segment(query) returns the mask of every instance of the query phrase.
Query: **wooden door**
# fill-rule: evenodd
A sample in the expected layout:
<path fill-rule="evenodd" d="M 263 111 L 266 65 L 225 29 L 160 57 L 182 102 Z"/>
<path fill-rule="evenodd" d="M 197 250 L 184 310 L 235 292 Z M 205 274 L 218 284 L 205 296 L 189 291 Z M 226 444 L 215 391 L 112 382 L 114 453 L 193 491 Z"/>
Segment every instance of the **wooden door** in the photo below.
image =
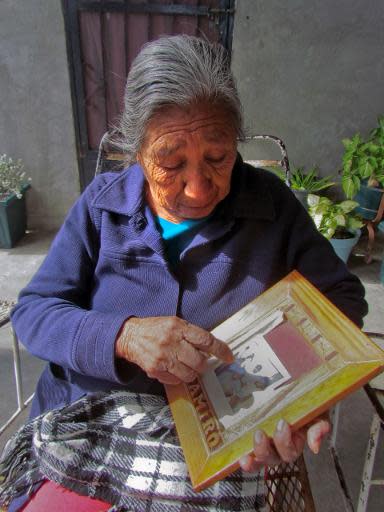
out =
<path fill-rule="evenodd" d="M 234 0 L 113 0 L 62 0 L 62 4 L 65 23 L 77 146 L 81 188 L 82 190 L 93 178 L 100 139 L 105 132 L 113 127 L 123 106 L 123 96 L 126 77 L 132 61 L 144 43 L 165 34 L 169 35 L 183 33 L 205 37 L 214 42 L 220 41 L 230 52 L 231 46 L 234 9 Z"/>

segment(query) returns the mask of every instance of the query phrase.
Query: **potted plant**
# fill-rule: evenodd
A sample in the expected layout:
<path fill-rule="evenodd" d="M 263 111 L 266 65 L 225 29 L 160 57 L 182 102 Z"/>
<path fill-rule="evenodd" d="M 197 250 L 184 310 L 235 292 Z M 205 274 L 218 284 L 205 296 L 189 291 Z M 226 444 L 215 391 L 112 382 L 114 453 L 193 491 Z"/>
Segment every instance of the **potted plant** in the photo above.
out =
<path fill-rule="evenodd" d="M 290 174 L 291 188 L 296 197 L 306 209 L 307 207 L 307 198 L 309 193 L 319 192 L 335 184 L 335 183 L 331 181 L 331 177 L 326 176 L 324 177 L 318 177 L 319 171 L 315 166 L 306 172 L 303 167 L 293 168 Z M 285 173 L 280 170 L 275 170 L 279 177 L 285 181 Z"/>
<path fill-rule="evenodd" d="M 30 186 L 28 180 L 25 176 L 24 168 L 21 160 L 14 161 L 4 154 L 0 156 L 0 248 L 11 248 L 24 235 L 26 228 L 26 217 L 25 192 Z"/>
<path fill-rule="evenodd" d="M 318 196 L 313 194 L 308 194 L 308 211 L 320 233 L 330 241 L 337 255 L 346 263 L 353 248 L 360 236 L 363 223 L 359 215 L 354 211 L 358 203 L 351 200 L 346 200 L 339 202 L 333 202 L 330 198 Z"/>
<path fill-rule="evenodd" d="M 376 217 L 378 209 L 384 193 L 384 116 L 378 117 L 378 126 L 371 131 L 368 138 L 364 140 L 359 133 L 355 134 L 351 139 L 344 139 L 343 144 L 345 149 L 343 157 L 342 180 L 342 186 L 347 198 L 356 200 L 359 204 L 358 211 L 365 219 L 372 220 Z"/>

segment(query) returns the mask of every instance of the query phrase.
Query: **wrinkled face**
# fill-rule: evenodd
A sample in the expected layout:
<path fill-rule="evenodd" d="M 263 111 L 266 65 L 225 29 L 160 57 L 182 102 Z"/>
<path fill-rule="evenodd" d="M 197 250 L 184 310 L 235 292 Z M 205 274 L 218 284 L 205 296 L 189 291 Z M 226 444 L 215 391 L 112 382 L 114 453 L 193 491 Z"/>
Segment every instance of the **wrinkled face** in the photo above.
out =
<path fill-rule="evenodd" d="M 236 135 L 229 119 L 217 109 L 201 105 L 184 109 L 170 107 L 162 110 L 152 118 L 148 126 L 144 143 L 138 155 L 138 161 L 143 168 L 147 181 L 147 198 L 154 213 L 172 222 L 178 223 L 186 219 L 197 219 L 209 215 L 220 201 L 225 198 L 229 191 L 232 171 L 236 157 Z"/>

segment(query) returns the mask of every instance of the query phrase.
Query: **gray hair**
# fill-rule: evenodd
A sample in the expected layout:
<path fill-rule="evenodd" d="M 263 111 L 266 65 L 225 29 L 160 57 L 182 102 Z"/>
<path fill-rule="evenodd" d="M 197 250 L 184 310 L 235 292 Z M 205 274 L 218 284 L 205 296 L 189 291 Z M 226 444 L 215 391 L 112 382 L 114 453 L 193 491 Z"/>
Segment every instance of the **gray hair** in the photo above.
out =
<path fill-rule="evenodd" d="M 128 164 L 134 162 L 143 142 L 148 123 L 159 109 L 169 106 L 187 107 L 200 102 L 208 102 L 213 105 L 219 105 L 230 119 L 239 140 L 244 138 L 242 110 L 234 78 L 231 71 L 228 53 L 222 45 L 210 43 L 197 37 L 183 35 L 162 38 L 146 44 L 134 60 L 128 75 L 124 98 L 125 106 L 120 122 L 119 131 L 122 137 L 114 143 L 125 153 Z"/>

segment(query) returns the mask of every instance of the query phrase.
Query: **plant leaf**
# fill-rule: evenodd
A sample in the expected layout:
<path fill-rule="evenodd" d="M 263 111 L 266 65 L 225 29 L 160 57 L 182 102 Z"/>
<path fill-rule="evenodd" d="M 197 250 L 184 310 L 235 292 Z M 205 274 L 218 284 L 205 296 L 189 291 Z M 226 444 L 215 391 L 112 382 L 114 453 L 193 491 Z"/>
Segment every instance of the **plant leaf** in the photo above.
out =
<path fill-rule="evenodd" d="M 344 213 L 348 213 L 355 209 L 359 204 L 358 202 L 350 200 L 346 200 L 339 203 L 339 207 Z"/>
<path fill-rule="evenodd" d="M 364 224 L 362 220 L 356 217 L 352 217 L 348 219 L 347 228 L 351 230 L 355 230 L 361 228 Z"/>
<path fill-rule="evenodd" d="M 345 226 L 346 224 L 346 220 L 345 216 L 340 213 L 341 214 L 337 214 L 334 218 L 338 226 Z"/>
<path fill-rule="evenodd" d="M 314 194 L 308 194 L 307 200 L 307 204 L 312 207 L 313 207 L 319 204 L 320 198 L 320 197 Z"/>
<path fill-rule="evenodd" d="M 341 181 L 343 190 L 347 198 L 350 199 L 356 194 L 360 187 L 360 180 L 356 179 L 358 180 L 358 187 L 356 181 L 352 178 L 357 178 L 355 177 L 350 176 L 346 175 L 343 175 Z"/>

